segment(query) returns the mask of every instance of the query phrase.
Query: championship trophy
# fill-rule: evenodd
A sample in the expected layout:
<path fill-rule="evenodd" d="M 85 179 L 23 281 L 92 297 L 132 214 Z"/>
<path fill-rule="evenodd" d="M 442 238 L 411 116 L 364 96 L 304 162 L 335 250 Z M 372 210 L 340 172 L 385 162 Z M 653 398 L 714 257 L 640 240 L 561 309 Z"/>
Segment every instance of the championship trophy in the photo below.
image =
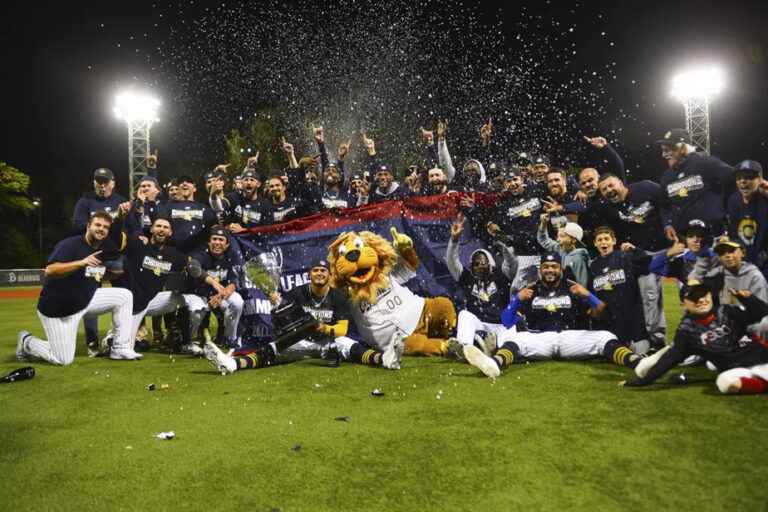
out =
<path fill-rule="evenodd" d="M 279 304 L 273 304 L 271 314 L 273 329 L 273 336 L 279 352 L 286 349 L 300 340 L 308 338 L 316 331 L 318 321 L 303 309 L 301 305 L 288 301 L 281 297 Z M 245 263 L 244 268 L 245 274 L 254 286 L 262 291 L 265 295 L 271 299 L 273 294 L 277 292 L 281 273 L 281 267 L 273 253 L 269 252 L 261 254 Z"/>

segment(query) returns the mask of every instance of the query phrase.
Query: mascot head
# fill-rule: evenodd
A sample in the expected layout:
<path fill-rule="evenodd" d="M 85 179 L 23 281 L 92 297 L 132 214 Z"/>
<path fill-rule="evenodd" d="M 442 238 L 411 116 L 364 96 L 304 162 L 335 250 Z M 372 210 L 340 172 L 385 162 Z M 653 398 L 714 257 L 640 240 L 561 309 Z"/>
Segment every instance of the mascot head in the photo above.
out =
<path fill-rule="evenodd" d="M 330 245 L 328 257 L 330 272 L 331 285 L 340 288 L 344 287 L 349 289 L 352 300 L 363 300 L 375 304 L 378 290 L 389 285 L 388 276 L 397 260 L 397 255 L 391 244 L 383 238 L 371 232 L 365 231 L 360 233 L 352 232 L 343 233 Z"/>

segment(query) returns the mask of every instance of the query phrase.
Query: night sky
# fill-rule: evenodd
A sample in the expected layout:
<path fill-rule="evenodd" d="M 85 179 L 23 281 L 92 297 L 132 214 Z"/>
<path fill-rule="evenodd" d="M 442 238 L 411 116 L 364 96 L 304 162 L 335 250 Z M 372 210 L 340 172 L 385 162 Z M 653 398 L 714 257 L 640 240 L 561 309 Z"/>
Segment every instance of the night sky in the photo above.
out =
<path fill-rule="evenodd" d="M 152 129 L 153 146 L 160 149 L 160 167 L 194 160 L 196 174 L 224 157 L 223 135 L 260 106 L 293 100 L 294 138 L 308 137 L 300 123 L 315 120 L 324 122 L 336 142 L 358 128 L 414 130 L 399 137 L 416 140 L 418 125 L 442 116 L 450 118 L 453 139 L 474 134 L 484 115 L 495 114 L 498 133 L 510 136 L 510 151 L 539 143 L 562 160 L 578 134 L 604 134 L 618 142 L 635 177 L 656 177 L 664 165 L 650 142 L 670 128 L 684 125 L 682 108 L 669 94 L 669 81 L 676 68 L 699 62 L 718 62 L 728 75 L 726 92 L 715 100 L 712 113 L 713 153 L 732 163 L 748 157 L 768 163 L 766 97 L 768 46 L 767 17 L 757 2 L 682 2 L 662 6 L 605 2 L 568 5 L 533 2 L 526 8 L 508 1 L 503 8 L 448 1 L 427 2 L 416 9 L 403 4 L 352 2 L 332 3 L 250 2 L 133 2 L 33 7 L 33 1 L 4 6 L 2 103 L 6 129 L 0 145 L 0 158 L 31 175 L 34 195 L 78 194 L 89 185 L 92 169 L 107 165 L 119 175 L 118 187 L 124 190 L 127 172 L 127 130 L 112 114 L 111 103 L 117 90 L 126 85 L 148 86 L 162 99 L 161 122 Z M 567 80 L 583 76 L 584 82 L 568 85 Z M 459 162 L 472 155 L 454 154 Z"/>

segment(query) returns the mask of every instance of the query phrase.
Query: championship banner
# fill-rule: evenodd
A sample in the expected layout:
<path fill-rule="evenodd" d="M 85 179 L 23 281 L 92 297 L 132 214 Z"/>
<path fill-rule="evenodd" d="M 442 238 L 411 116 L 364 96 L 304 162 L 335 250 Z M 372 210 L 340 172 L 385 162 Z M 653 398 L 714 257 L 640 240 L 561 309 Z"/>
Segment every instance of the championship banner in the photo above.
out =
<path fill-rule="evenodd" d="M 416 293 L 432 296 L 444 295 L 455 298 L 457 291 L 456 284 L 448 273 L 445 258 L 451 223 L 458 217 L 460 199 L 467 194 L 450 193 L 440 195 L 410 198 L 398 201 L 387 201 L 365 206 L 340 210 L 332 210 L 286 223 L 250 229 L 247 234 L 236 235 L 246 261 L 264 252 L 272 252 L 282 268 L 281 289 L 285 291 L 308 282 L 310 265 L 314 260 L 327 258 L 328 247 L 339 234 L 348 231 L 371 231 L 391 241 L 390 228 L 395 227 L 398 231 L 411 237 L 421 261 L 416 277 L 407 284 Z M 470 222 L 466 223 L 460 244 L 460 258 L 463 263 L 467 263 L 470 253 L 480 247 L 481 243 L 472 233 Z M 496 196 L 476 194 L 475 200 L 482 207 L 493 200 Z"/>

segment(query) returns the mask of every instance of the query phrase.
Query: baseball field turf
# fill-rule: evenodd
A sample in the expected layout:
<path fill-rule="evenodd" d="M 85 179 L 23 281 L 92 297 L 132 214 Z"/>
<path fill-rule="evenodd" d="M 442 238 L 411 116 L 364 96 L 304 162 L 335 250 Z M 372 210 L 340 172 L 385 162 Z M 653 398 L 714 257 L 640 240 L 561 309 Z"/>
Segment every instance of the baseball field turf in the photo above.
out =
<path fill-rule="evenodd" d="M 703 368 L 685 369 L 687 385 L 675 384 L 670 377 L 651 389 L 633 390 L 616 387 L 630 372 L 603 362 L 550 362 L 515 366 L 493 383 L 470 367 L 446 360 L 406 358 L 399 373 L 349 364 L 334 369 L 317 360 L 220 377 L 204 359 L 150 353 L 140 362 L 87 359 L 81 337 L 77 360 L 67 369 L 38 363 L 34 380 L 0 385 L 0 505 L 6 511 L 107 510 L 245 510 L 250 511 L 395 510 L 593 510 L 768 511 L 768 396 L 720 396 L 713 385 L 714 374 Z M 21 366 L 14 357 L 17 330 L 24 328 L 43 334 L 34 310 L 35 298 L 0 299 L 0 374 Z M 666 290 L 668 319 L 674 327 L 679 316 L 674 290 Z M 162 431 L 175 431 L 173 441 L 155 438 Z M 370 395 L 378 387 L 384 396 Z"/>

